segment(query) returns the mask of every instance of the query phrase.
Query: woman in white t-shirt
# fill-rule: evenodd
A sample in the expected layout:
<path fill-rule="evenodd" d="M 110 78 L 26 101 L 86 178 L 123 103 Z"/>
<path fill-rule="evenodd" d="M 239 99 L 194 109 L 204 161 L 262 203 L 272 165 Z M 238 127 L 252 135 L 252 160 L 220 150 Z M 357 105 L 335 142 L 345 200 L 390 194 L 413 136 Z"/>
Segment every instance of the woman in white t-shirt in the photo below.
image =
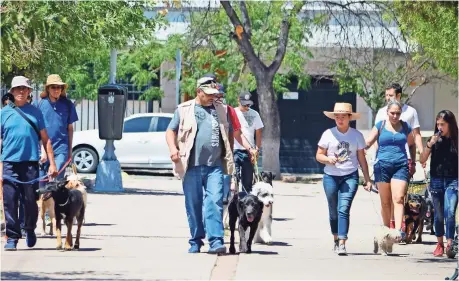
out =
<path fill-rule="evenodd" d="M 321 163 L 326 165 L 324 171 L 323 183 L 328 203 L 329 211 L 329 216 L 331 231 L 334 237 L 334 251 L 339 255 L 347 255 L 345 243 L 348 238 L 350 208 L 358 188 L 359 175 L 358 172 L 359 163 L 362 168 L 365 180 L 364 188 L 370 192 L 372 184 L 371 183 L 364 151 L 366 145 L 363 135 L 355 129 L 350 127 L 350 121 L 358 119 L 361 115 L 352 112 L 352 105 L 348 103 L 336 103 L 333 112 L 323 112 L 328 117 L 336 121 L 336 127 L 328 129 L 323 133 L 318 145 L 316 160 Z"/>

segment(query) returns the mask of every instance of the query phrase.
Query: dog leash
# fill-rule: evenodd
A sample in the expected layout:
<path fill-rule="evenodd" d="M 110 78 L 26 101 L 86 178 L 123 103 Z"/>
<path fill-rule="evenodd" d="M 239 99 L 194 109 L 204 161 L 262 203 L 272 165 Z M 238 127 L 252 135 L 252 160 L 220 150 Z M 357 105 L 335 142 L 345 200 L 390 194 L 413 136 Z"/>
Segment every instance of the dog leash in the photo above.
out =
<path fill-rule="evenodd" d="M 8 181 L 17 183 L 22 184 L 33 184 L 37 182 L 46 182 L 50 180 L 46 178 L 50 176 L 49 175 L 45 175 L 34 179 L 29 181 L 21 181 L 11 176 L 7 175 L 3 175 L 3 179 Z M 63 167 L 58 171 L 58 175 L 62 173 L 67 166 L 69 165 L 72 160 L 72 158 L 71 158 L 65 163 L 64 163 Z"/>

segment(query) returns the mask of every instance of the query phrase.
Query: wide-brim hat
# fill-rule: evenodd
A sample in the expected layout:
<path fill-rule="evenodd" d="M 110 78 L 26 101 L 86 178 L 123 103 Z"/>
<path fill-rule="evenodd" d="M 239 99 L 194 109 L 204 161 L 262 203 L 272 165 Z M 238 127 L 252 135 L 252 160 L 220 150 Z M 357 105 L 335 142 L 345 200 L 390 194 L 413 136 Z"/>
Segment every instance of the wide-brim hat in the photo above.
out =
<path fill-rule="evenodd" d="M 352 104 L 348 103 L 335 103 L 334 109 L 332 112 L 326 111 L 323 112 L 327 117 L 331 119 L 335 119 L 335 114 L 347 114 L 351 115 L 350 120 L 356 120 L 360 118 L 360 113 L 356 113 L 352 111 Z"/>
<path fill-rule="evenodd" d="M 68 87 L 68 84 L 62 81 L 61 77 L 60 76 L 56 74 L 51 74 L 53 75 L 49 75 L 46 82 L 44 91 L 40 94 L 41 99 L 42 98 L 44 98 L 48 95 L 47 91 L 47 87 L 51 85 L 59 85 L 64 86 L 64 87 L 61 93 L 61 96 L 66 96 L 66 91 Z"/>
<path fill-rule="evenodd" d="M 12 79 L 11 86 L 8 92 L 11 93 L 12 89 L 14 88 L 23 86 L 29 88 L 29 89 L 33 89 L 31 85 L 31 83 L 29 79 L 23 76 L 16 76 Z"/>

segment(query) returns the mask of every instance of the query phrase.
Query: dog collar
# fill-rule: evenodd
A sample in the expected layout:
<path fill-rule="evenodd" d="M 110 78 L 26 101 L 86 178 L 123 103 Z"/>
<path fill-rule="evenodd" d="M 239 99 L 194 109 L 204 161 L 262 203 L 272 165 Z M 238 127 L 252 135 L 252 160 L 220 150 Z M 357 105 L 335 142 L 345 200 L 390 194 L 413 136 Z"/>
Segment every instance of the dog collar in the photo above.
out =
<path fill-rule="evenodd" d="M 68 197 L 66 202 L 63 204 L 57 204 L 62 207 L 63 206 L 67 205 L 69 201 L 69 197 Z"/>

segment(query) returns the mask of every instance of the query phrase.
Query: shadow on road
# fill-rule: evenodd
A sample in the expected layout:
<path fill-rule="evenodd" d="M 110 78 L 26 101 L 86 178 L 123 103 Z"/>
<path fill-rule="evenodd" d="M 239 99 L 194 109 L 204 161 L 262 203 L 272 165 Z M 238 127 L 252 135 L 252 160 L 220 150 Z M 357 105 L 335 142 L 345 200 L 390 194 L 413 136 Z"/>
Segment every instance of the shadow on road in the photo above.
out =
<path fill-rule="evenodd" d="M 295 220 L 293 218 L 273 218 L 273 221 L 286 221 Z"/>
<path fill-rule="evenodd" d="M 50 248 L 37 248 L 25 249 L 25 251 L 47 251 L 64 252 L 68 252 L 64 250 L 56 250 L 56 248 L 52 247 Z M 102 248 L 84 248 L 84 247 L 77 250 L 72 250 L 72 252 L 93 252 L 102 250 Z"/>
<path fill-rule="evenodd" d="M 81 271 L 75 271 L 54 273 L 40 272 L 22 272 L 10 271 L 6 271 L 1 273 L 1 279 L 4 280 L 72 280 L 76 279 L 81 280 L 135 280 L 141 280 L 139 279 L 129 279 L 123 278 L 123 275 L 110 272 Z"/>
<path fill-rule="evenodd" d="M 88 193 L 93 194 L 116 195 L 142 195 L 163 196 L 183 196 L 183 193 L 173 192 L 160 190 L 146 189 L 133 188 L 127 187 L 128 188 L 124 188 L 124 192 L 96 192 L 92 189 L 87 189 Z"/>

